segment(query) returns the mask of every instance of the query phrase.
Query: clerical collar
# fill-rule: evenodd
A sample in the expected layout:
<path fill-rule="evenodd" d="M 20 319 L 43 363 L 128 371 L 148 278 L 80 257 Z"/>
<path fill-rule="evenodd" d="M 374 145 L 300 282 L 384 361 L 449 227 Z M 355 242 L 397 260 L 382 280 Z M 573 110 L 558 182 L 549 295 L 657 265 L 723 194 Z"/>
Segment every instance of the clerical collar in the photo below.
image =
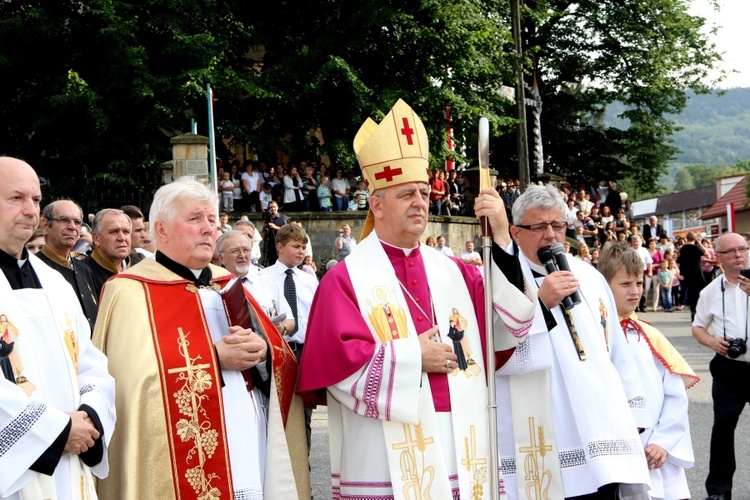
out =
<path fill-rule="evenodd" d="M 11 255 L 4 251 L 0 249 L 0 265 L 7 268 L 11 268 L 15 266 L 16 268 L 20 268 L 27 262 L 29 254 L 27 249 L 23 248 L 20 260 L 13 255 Z"/>
<path fill-rule="evenodd" d="M 392 245 L 384 241 L 379 239 L 379 240 L 388 254 L 388 249 L 392 249 L 394 250 L 403 252 L 404 255 L 408 257 L 415 250 L 419 248 L 419 244 L 412 248 L 404 248 Z"/>
<path fill-rule="evenodd" d="M 157 250 L 155 254 L 155 260 L 177 275 L 194 283 L 198 286 L 210 286 L 212 275 L 210 268 L 207 266 L 201 270 L 194 270 L 176 262 L 161 252 Z"/>
<path fill-rule="evenodd" d="M 543 277 L 547 275 L 547 271 L 544 266 L 542 266 L 531 261 L 527 259 L 530 268 L 535 277 Z"/>
<path fill-rule="evenodd" d="M 24 248 L 21 255 L 22 259 L 18 259 L 13 255 L 11 255 L 0 249 L 0 270 L 7 280 L 13 290 L 28 288 L 41 288 L 41 284 L 31 264 L 28 259 L 29 255 L 28 251 Z"/>

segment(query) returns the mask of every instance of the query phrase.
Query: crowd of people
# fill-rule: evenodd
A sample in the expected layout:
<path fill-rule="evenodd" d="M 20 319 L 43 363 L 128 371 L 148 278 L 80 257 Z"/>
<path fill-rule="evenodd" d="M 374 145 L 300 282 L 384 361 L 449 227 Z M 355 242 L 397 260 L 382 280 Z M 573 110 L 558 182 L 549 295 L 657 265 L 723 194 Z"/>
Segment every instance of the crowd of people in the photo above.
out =
<path fill-rule="evenodd" d="M 226 169 L 223 160 L 217 157 L 217 177 L 219 181 L 218 190 L 220 194 L 221 210 L 229 213 L 236 212 L 268 212 L 270 202 L 275 202 L 278 208 L 286 212 L 313 211 L 342 211 L 367 210 L 369 194 L 361 177 L 352 175 L 346 170 L 314 160 L 310 161 L 302 160 L 297 163 L 291 162 L 285 165 L 281 163 L 271 166 L 262 161 L 247 160 L 243 163 L 234 159 Z"/>
<path fill-rule="evenodd" d="M 100 210 L 86 221 L 79 205 L 68 199 L 42 205 L 39 179 L 31 166 L 17 158 L 0 158 L 0 499 L 275 498 L 310 498 L 311 414 L 315 405 L 327 404 L 332 498 L 489 498 L 492 490 L 510 499 L 541 498 L 588 500 L 689 499 L 685 470 L 694 464 L 686 391 L 700 379 L 659 330 L 638 318 L 646 288 L 671 292 L 676 282 L 692 312 L 694 338 L 717 353 L 711 365 L 715 416 L 707 488 L 710 500 L 730 500 L 734 470 L 734 428 L 748 398 L 747 328 L 750 279 L 744 276 L 749 248 L 744 236 L 725 232 L 712 244 L 690 233 L 671 242 L 654 218 L 641 229 L 627 223 L 627 206 L 611 208 L 605 201 L 620 197 L 610 185 L 595 200 L 548 185 L 532 185 L 516 197 L 514 181 L 481 190 L 473 200 L 473 212 L 492 227 L 491 248 L 484 263 L 470 239 L 456 258 L 443 235 L 424 237 L 429 213 L 454 209 L 449 187 L 435 200 L 431 193 L 442 174 L 428 175 L 428 134 L 415 112 L 400 99 L 379 125 L 368 119 L 353 140 L 368 204 L 362 239 L 358 242 L 344 223 L 335 237 L 336 260 L 318 281 L 309 237 L 300 223 L 279 212 L 279 200 L 257 191 L 264 173 L 249 166 L 239 184 L 256 189 L 230 201 L 266 214 L 261 229 L 245 217 L 230 226 L 228 211 L 216 215 L 217 194 L 193 179 L 182 178 L 157 189 L 148 217 L 135 205 Z M 617 237 L 590 246 L 568 235 L 572 223 L 592 218 L 598 207 L 622 216 Z M 295 165 L 282 180 L 284 207 L 312 207 L 305 185 Z M 348 195 L 338 171 L 331 184 L 332 205 L 343 211 Z M 671 293 L 660 293 L 664 310 L 672 310 Z M 491 301 L 492 324 L 487 324 L 485 293 Z M 314 180 L 316 170 L 311 164 L 303 173 Z M 596 220 L 589 235 L 600 242 Z M 494 394 L 489 394 L 488 371 L 494 378 Z M 319 185 L 328 185 L 324 169 Z"/>

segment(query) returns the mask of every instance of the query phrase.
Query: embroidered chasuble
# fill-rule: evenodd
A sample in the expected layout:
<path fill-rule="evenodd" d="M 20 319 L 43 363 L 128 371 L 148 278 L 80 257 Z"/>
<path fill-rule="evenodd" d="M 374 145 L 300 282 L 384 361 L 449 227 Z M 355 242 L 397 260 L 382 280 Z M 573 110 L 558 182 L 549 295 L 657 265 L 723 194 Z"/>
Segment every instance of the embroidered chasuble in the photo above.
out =
<path fill-rule="evenodd" d="M 590 266 L 575 259 L 568 259 L 569 265 L 581 284 L 579 291 L 583 302 L 572 309 L 572 319 L 588 359 L 581 361 L 571 338 L 571 334 L 560 306 L 548 311 L 539 300 L 532 327 L 515 350 L 508 361 L 496 373 L 496 395 L 498 403 L 498 447 L 509 498 L 533 498 L 553 487 L 555 478 L 561 478 L 563 493 L 549 498 L 580 496 L 591 493 L 606 484 L 619 483 L 622 494 L 642 493 L 648 491 L 648 470 L 637 428 L 649 427 L 646 400 L 638 371 L 627 347 L 617 317 L 617 309 L 603 276 Z M 546 274 L 545 269 L 528 261 L 514 244 L 515 255 L 505 253 L 509 259 L 518 259 L 526 286 L 536 293 Z"/>
<path fill-rule="evenodd" d="M 666 462 L 657 469 L 649 470 L 651 489 L 649 493 L 653 499 L 674 499 L 691 498 L 684 469 L 693 467 L 694 459 L 688 416 L 688 397 L 686 391 L 700 380 L 681 355 L 661 333 L 649 324 L 640 320 L 634 312 L 629 318 L 620 318 L 628 348 L 631 352 L 646 391 L 646 399 L 650 422 L 647 428 L 640 436 L 643 445 L 656 444 L 662 447 L 668 453 Z"/>
<path fill-rule="evenodd" d="M 327 387 L 332 474 L 332 497 L 338 499 L 385 498 L 489 498 L 487 401 L 484 362 L 484 317 L 483 281 L 477 269 L 422 245 L 409 252 L 381 243 L 374 232 L 359 243 L 350 256 L 329 271 L 322 280 L 311 311 L 305 350 L 301 365 L 300 392 Z M 450 375 L 421 373 L 421 351 L 417 335 L 431 328 L 435 322 L 441 335 L 433 338 L 463 352 L 463 362 Z M 534 305 L 521 291 L 498 279 L 494 295 L 502 299 L 503 307 L 496 306 L 498 322 L 506 321 L 516 333 L 529 327 Z M 503 492 L 503 484 L 493 486 Z"/>
<path fill-rule="evenodd" d="M 230 331 L 219 292 L 233 277 L 225 270 L 214 266 L 204 269 L 196 283 L 172 272 L 176 263 L 157 253 L 157 259 L 170 267 L 148 258 L 107 282 L 103 289 L 94 341 L 109 357 L 110 369 L 118 384 L 117 400 L 123 416 L 119 433 L 114 437 L 110 456 L 112 471 L 109 478 L 97 485 L 100 496 L 107 498 L 140 499 L 199 498 L 207 495 L 213 498 L 293 498 L 310 494 L 301 399 L 293 395 L 297 367 L 293 354 L 256 301 L 246 292 L 255 329 L 268 340 L 268 361 L 253 369 L 253 379 L 266 378 L 270 385 L 270 396 L 267 408 L 257 386 L 249 390 L 242 373 L 235 370 L 221 370 L 213 345 Z"/>
<path fill-rule="evenodd" d="M 106 477 L 109 469 L 107 454 L 115 423 L 115 383 L 107 371 L 107 358 L 91 344 L 89 325 L 73 289 L 59 273 L 50 268 L 35 256 L 25 253 L 26 263 L 0 251 L 0 295 L 0 363 L 4 368 L 0 383 L 0 498 L 17 500 L 42 498 L 69 499 L 96 499 L 92 474 L 100 478 Z M 70 414 L 78 410 L 86 411 L 102 434 L 90 451 L 77 455 L 63 453 L 71 425 Z"/>

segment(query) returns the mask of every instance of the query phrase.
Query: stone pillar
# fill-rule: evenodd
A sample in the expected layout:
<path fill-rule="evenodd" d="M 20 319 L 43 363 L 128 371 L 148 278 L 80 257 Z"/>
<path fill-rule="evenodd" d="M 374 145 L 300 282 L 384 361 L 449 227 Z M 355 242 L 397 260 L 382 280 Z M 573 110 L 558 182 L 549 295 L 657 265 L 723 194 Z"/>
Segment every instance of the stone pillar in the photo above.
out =
<path fill-rule="evenodd" d="M 175 179 L 185 176 L 189 176 L 209 186 L 208 145 L 210 140 L 207 137 L 189 133 L 173 137 L 170 141 L 173 146 L 172 174 L 172 178 Z"/>
<path fill-rule="evenodd" d="M 480 167 L 471 167 L 473 168 L 464 169 L 462 175 L 464 182 L 464 191 L 465 215 L 468 216 L 473 217 L 474 213 L 474 199 L 478 196 L 480 189 L 479 190 Z M 498 171 L 491 168 L 489 170 L 491 187 L 495 188 L 495 185 Z"/>

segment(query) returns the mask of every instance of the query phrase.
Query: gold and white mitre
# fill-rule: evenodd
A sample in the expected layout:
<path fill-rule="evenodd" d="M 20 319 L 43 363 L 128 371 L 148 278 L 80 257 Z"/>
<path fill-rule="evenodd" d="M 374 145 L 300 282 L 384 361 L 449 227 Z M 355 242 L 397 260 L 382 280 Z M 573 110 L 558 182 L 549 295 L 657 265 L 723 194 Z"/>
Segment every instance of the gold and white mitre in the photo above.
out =
<path fill-rule="evenodd" d="M 363 123 L 355 137 L 353 147 L 370 195 L 379 189 L 412 182 L 429 182 L 428 158 L 429 152 L 427 132 L 420 119 L 408 104 L 399 99 L 379 125 L 370 118 Z M 361 238 L 365 237 L 373 229 L 373 215 L 369 212 Z"/>

